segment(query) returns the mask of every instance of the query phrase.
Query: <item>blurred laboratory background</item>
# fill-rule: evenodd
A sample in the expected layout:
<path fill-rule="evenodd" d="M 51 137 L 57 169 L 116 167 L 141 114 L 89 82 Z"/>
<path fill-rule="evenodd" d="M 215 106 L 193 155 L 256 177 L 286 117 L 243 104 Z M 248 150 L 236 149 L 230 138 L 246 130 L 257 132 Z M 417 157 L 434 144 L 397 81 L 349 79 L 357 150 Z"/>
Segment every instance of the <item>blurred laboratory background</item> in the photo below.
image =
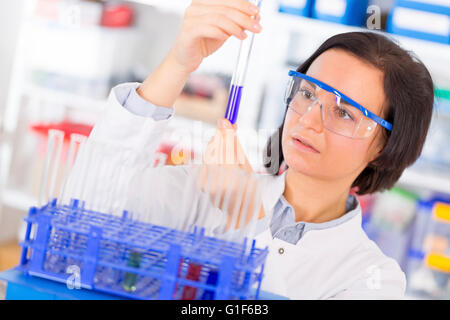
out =
<path fill-rule="evenodd" d="M 176 37 L 188 0 L 89 1 L 75 0 L 17 0 L 0 2 L 0 271 L 13 267 L 19 263 L 20 250 L 17 243 L 23 235 L 22 221 L 30 206 L 36 206 L 49 129 L 88 136 L 110 90 L 114 85 L 124 82 L 141 82 L 161 62 Z M 369 237 L 375 241 L 385 254 L 396 259 L 407 276 L 408 283 L 407 298 L 450 299 L 450 4 L 450 0 L 264 0 L 261 9 L 263 32 L 256 36 L 248 71 L 238 122 L 246 151 L 253 154 L 265 144 L 265 139 L 250 139 L 258 132 L 268 134 L 281 123 L 285 108 L 283 99 L 288 70 L 297 68 L 323 41 L 335 34 L 355 30 L 369 30 L 385 33 L 416 54 L 428 67 L 434 79 L 436 101 L 433 122 L 422 156 L 414 165 L 406 170 L 394 189 L 387 192 L 360 197 L 363 208 L 363 226 Z M 176 115 L 170 126 L 192 134 L 193 123 L 200 121 L 203 129 L 213 130 L 217 119 L 224 115 L 232 73 L 235 65 L 239 44 L 238 39 L 231 39 L 218 52 L 206 59 L 199 69 L 192 74 L 175 105 Z M 177 139 L 168 133 L 159 150 L 169 154 Z M 203 145 L 210 139 L 199 133 L 195 138 Z M 258 159 L 251 159 L 258 171 Z M 192 143 L 192 153 L 200 152 Z M 170 164 L 174 162 L 169 155 L 166 162 Z"/>

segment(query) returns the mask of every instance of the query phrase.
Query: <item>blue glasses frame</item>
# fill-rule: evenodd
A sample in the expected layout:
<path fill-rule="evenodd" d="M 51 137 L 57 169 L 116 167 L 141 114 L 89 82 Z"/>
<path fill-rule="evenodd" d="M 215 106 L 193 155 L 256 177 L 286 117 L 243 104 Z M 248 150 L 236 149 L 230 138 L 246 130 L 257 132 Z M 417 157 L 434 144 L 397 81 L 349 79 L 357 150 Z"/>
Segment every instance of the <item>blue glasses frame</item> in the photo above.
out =
<path fill-rule="evenodd" d="M 392 132 L 392 124 L 373 113 L 339 91 L 328 85 L 316 79 L 302 73 L 296 71 L 290 70 L 289 72 L 289 76 L 293 76 L 304 79 L 311 82 L 315 84 L 322 89 L 329 92 L 334 94 L 337 96 L 343 98 L 347 102 L 353 106 L 358 109 L 367 117 L 371 119 L 386 129 Z"/>

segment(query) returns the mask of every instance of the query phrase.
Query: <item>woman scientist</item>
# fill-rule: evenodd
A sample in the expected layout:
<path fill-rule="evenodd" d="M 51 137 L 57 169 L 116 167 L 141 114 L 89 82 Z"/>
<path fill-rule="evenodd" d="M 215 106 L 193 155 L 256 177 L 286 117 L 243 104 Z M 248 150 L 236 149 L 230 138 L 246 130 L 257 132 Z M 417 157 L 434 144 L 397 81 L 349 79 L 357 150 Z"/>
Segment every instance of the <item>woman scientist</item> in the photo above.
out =
<path fill-rule="evenodd" d="M 260 246 L 268 245 L 269 251 L 261 289 L 296 299 L 397 299 L 403 297 L 406 283 L 404 274 L 394 260 L 385 256 L 373 241 L 369 240 L 361 226 L 361 206 L 350 190 L 355 189 L 361 195 L 389 189 L 396 183 L 405 168 L 413 164 L 420 155 L 432 117 L 433 101 L 433 84 L 429 73 L 422 63 L 390 40 L 380 34 L 365 32 L 353 32 L 334 36 L 321 45 L 314 54 L 295 71 L 289 72 L 290 81 L 286 93 L 286 109 L 283 124 L 268 142 L 267 185 L 264 191 L 261 219 L 267 221 L 267 228 L 258 233 L 256 238 Z M 260 33 L 258 8 L 244 0 L 194 0 L 186 10 L 181 28 L 175 43 L 163 61 L 142 84 L 122 84 L 112 90 L 105 112 L 94 128 L 89 140 L 104 142 L 113 141 L 141 154 L 131 165 L 145 167 L 174 112 L 172 106 L 191 73 L 198 68 L 204 58 L 218 50 L 231 35 L 244 40 L 246 31 Z M 237 129 L 225 119 L 220 119 L 216 137 Z M 168 179 L 176 181 L 183 173 L 173 166 Z M 177 190 L 167 190 L 166 199 L 182 191 L 182 186 Z M 251 171 L 251 166 L 246 162 L 237 166 Z M 278 175 L 281 166 L 287 170 Z M 107 155 L 112 159 L 117 156 L 113 154 Z"/>

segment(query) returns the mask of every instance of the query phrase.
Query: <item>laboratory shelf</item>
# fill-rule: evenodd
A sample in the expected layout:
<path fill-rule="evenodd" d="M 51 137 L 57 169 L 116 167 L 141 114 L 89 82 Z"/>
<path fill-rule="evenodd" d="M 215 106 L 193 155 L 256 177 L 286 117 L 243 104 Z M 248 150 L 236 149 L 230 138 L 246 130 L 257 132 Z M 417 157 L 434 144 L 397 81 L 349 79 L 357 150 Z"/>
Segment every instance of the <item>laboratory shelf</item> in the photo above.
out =
<path fill-rule="evenodd" d="M 183 14 L 185 9 L 191 2 L 191 0 L 169 0 L 171 1 L 163 0 L 127 0 L 128 2 L 140 4 L 147 5 L 154 7 L 162 11 L 179 14 Z"/>
<path fill-rule="evenodd" d="M 359 27 L 330 22 L 322 20 L 306 17 L 283 13 L 275 13 L 272 17 L 268 17 L 281 28 L 304 33 L 310 33 L 319 38 L 329 37 L 335 34 L 356 31 L 377 31 L 389 36 L 408 46 L 423 52 L 427 52 L 434 56 L 438 56 L 442 54 L 442 51 L 450 53 L 450 45 L 441 43 L 403 36 L 392 33 L 388 33 L 382 30 L 371 30 L 365 27 Z M 423 48 L 424 44 L 428 47 Z M 435 52 L 437 48 L 439 51 Z"/>
<path fill-rule="evenodd" d="M 18 210 L 24 211 L 28 211 L 31 206 L 35 206 L 38 202 L 37 198 L 30 195 L 23 191 L 15 189 L 7 189 L 3 191 L 2 198 L 2 204 Z"/>
<path fill-rule="evenodd" d="M 272 28 L 276 28 L 280 34 L 291 33 L 297 33 L 306 38 L 309 45 L 303 48 L 301 53 L 304 60 L 324 41 L 328 38 L 339 33 L 363 31 L 371 31 L 378 32 L 389 37 L 398 43 L 405 49 L 412 51 L 425 63 L 432 73 L 435 81 L 448 84 L 450 80 L 448 73 L 448 68 L 442 67 L 450 64 L 450 45 L 388 33 L 384 31 L 370 30 L 366 28 L 350 26 L 284 13 L 277 13 L 266 17 L 266 21 L 261 20 L 262 24 L 266 23 Z"/>
<path fill-rule="evenodd" d="M 104 99 L 93 98 L 66 91 L 52 89 L 39 86 L 33 84 L 29 84 L 24 88 L 23 92 L 25 96 L 43 101 L 49 102 L 72 108 L 94 112 L 100 112 L 104 107 L 106 103 L 106 98 Z"/>
<path fill-rule="evenodd" d="M 276 12 L 270 17 L 272 22 L 277 24 L 281 28 L 286 30 L 295 31 L 305 33 L 310 33 L 319 38 L 328 37 L 334 34 L 353 31 L 359 31 L 363 28 L 359 27 L 351 26 L 320 20 L 296 15 L 284 13 L 280 13 Z M 308 27 L 305 29 L 306 25 Z"/>
<path fill-rule="evenodd" d="M 269 25 L 276 28 L 278 36 L 283 36 L 283 31 L 298 32 L 306 34 L 311 34 L 321 42 L 332 35 L 346 32 L 368 30 L 367 28 L 351 26 L 290 14 L 278 12 L 278 5 L 277 1 L 263 1 L 261 11 L 262 18 L 261 23 L 265 29 Z M 422 58 L 428 60 L 437 59 L 436 63 L 443 61 L 448 61 L 450 56 L 450 46 L 445 44 L 413 38 L 402 36 L 381 31 L 386 34 L 399 41 L 405 48 L 413 50 Z M 191 1 L 189 0 L 173 0 L 169 1 L 153 0 L 126 0 L 130 2 L 152 6 L 164 11 L 182 14 Z"/>
<path fill-rule="evenodd" d="M 450 194 L 450 174 L 446 173 L 438 172 L 434 169 L 424 170 L 420 170 L 416 168 L 407 168 L 404 172 L 398 182 L 399 185 L 401 185 L 430 190 L 430 191 L 439 192 L 447 194 Z"/>

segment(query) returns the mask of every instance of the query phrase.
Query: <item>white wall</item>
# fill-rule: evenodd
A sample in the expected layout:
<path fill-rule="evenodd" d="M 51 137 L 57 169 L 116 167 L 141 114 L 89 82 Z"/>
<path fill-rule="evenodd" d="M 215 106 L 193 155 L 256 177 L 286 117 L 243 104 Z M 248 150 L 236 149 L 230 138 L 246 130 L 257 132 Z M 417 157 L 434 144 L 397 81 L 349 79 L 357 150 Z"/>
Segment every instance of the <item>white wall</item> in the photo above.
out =
<path fill-rule="evenodd" d="M 23 2 L 29 0 L 0 0 L 0 125 L 3 122 L 2 117 L 8 97 L 9 85 L 14 57 L 21 21 Z M 23 213 L 18 214 L 17 210 L 4 210 L 4 208 L 0 208 L 0 242 L 9 241 L 15 239 Z"/>
<path fill-rule="evenodd" d="M 19 31 L 19 26 L 21 18 L 23 2 L 27 0 L 2 0 L 0 3 L 0 114 L 2 114 L 6 103 L 9 86 L 9 82 L 11 74 L 11 70 Z"/>

